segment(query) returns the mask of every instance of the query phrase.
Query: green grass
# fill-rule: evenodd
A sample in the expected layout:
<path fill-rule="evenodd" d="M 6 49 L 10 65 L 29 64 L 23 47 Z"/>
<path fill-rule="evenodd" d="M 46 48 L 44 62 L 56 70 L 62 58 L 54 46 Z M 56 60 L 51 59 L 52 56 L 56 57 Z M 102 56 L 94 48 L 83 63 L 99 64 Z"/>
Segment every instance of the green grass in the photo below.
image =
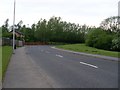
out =
<path fill-rule="evenodd" d="M 66 45 L 60 45 L 55 47 L 69 50 L 80 52 L 83 52 L 93 54 L 103 55 L 106 56 L 119 57 L 120 58 L 120 56 L 118 54 L 118 52 L 112 51 L 103 50 L 94 48 L 93 47 L 89 47 L 84 44 L 70 44 Z M 119 51 L 119 53 L 120 53 L 120 52 Z"/>
<path fill-rule="evenodd" d="M 3 46 L 2 49 L 2 79 L 4 77 L 7 67 L 11 57 L 12 53 L 12 47 L 10 46 Z"/>
<path fill-rule="evenodd" d="M 49 45 L 64 45 L 68 43 L 60 42 L 48 42 Z"/>
<path fill-rule="evenodd" d="M 0 81 L 2 78 L 2 47 L 0 45 Z"/>

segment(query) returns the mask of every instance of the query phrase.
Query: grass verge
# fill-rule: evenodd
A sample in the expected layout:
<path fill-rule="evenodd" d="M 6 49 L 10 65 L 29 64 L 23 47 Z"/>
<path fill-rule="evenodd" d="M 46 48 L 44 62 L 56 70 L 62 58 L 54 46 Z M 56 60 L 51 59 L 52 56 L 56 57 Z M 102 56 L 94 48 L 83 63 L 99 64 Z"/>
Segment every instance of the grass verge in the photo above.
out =
<path fill-rule="evenodd" d="M 10 46 L 3 46 L 2 49 L 2 78 L 4 78 L 5 73 L 7 69 L 7 67 L 9 63 L 12 53 L 12 47 Z"/>
<path fill-rule="evenodd" d="M 49 45 L 64 45 L 68 43 L 60 42 L 48 42 Z"/>
<path fill-rule="evenodd" d="M 2 46 L 0 46 L 0 82 L 2 78 Z"/>
<path fill-rule="evenodd" d="M 74 51 L 87 53 L 91 54 L 95 54 L 107 56 L 115 57 L 119 57 L 120 59 L 120 56 L 117 54 L 120 54 L 120 52 L 109 51 L 105 50 L 98 49 L 91 47 L 87 46 L 84 44 L 70 44 L 66 45 L 60 45 L 55 47 L 64 49 L 68 50 L 70 50 Z"/>

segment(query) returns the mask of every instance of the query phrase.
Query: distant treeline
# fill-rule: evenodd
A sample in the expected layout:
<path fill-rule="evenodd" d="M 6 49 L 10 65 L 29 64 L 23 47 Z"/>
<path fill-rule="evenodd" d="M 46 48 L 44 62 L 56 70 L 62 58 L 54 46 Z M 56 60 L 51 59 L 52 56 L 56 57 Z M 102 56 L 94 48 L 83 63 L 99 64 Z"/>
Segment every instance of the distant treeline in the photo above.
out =
<path fill-rule="evenodd" d="M 35 41 L 34 42 L 38 41 L 47 42 L 58 42 L 73 43 L 81 43 L 85 42 L 85 32 L 87 32 L 87 30 L 91 29 L 85 25 L 82 26 L 78 25 L 74 24 L 76 23 L 67 23 L 66 21 L 62 21 L 60 17 L 53 17 L 48 20 L 50 21 L 44 20 L 46 19 L 42 19 L 36 24 L 34 24 L 30 27 L 32 28 L 26 28 L 25 24 L 24 26 L 19 30 L 25 34 L 25 41 L 27 42 L 31 42 Z"/>
<path fill-rule="evenodd" d="M 99 48 L 102 49 L 111 50 L 120 51 L 120 44 L 119 42 L 120 38 L 117 37 L 119 37 L 120 27 L 118 20 L 120 17 L 116 16 L 112 17 L 106 19 L 101 22 L 100 27 L 92 27 L 85 25 L 81 25 L 64 21 L 62 21 L 61 17 L 56 17 L 52 16 L 48 21 L 45 19 L 40 19 L 37 24 L 34 24 L 30 27 L 28 27 L 25 25 L 22 26 L 22 21 L 15 25 L 17 30 L 23 33 L 24 37 L 25 35 L 24 40 L 27 42 L 55 42 L 72 43 L 86 43 L 86 45 L 93 47 Z M 2 27 L 3 36 L 12 38 L 11 34 L 6 33 L 9 31 L 8 28 L 8 18 L 5 23 Z M 18 39 L 20 39 L 19 37 Z"/>

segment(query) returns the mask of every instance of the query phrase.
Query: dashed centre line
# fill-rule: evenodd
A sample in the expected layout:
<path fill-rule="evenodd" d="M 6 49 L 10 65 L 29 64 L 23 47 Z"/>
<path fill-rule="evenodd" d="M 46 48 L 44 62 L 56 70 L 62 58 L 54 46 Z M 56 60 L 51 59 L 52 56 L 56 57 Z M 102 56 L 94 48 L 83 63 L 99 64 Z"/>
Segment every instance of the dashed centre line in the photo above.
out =
<path fill-rule="evenodd" d="M 90 64 L 83 62 L 79 62 L 82 64 L 93 67 L 94 68 L 99 68 L 97 66 Z"/>
<path fill-rule="evenodd" d="M 48 51 L 46 51 L 46 53 L 51 53 Z"/>
<path fill-rule="evenodd" d="M 56 54 L 56 56 L 63 58 L 63 56 Z"/>

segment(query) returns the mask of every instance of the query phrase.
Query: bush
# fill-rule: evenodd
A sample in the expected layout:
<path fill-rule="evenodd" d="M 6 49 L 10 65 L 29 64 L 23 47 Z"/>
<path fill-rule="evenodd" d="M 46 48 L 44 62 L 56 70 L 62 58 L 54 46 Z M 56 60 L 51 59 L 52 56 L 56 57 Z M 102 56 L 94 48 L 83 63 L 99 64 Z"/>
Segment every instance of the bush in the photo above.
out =
<path fill-rule="evenodd" d="M 113 38 L 112 43 L 112 50 L 116 51 L 120 51 L 120 36 L 117 35 Z"/>
<path fill-rule="evenodd" d="M 92 30 L 88 33 L 86 40 L 85 44 L 86 42 L 86 45 L 100 49 L 110 50 L 112 46 L 112 40 L 113 36 L 108 34 L 107 32 L 99 28 Z"/>
<path fill-rule="evenodd" d="M 110 50 L 112 45 L 112 36 L 110 35 L 101 35 L 97 38 L 99 39 L 95 42 L 97 43 L 94 43 L 93 47 L 106 50 Z"/>

